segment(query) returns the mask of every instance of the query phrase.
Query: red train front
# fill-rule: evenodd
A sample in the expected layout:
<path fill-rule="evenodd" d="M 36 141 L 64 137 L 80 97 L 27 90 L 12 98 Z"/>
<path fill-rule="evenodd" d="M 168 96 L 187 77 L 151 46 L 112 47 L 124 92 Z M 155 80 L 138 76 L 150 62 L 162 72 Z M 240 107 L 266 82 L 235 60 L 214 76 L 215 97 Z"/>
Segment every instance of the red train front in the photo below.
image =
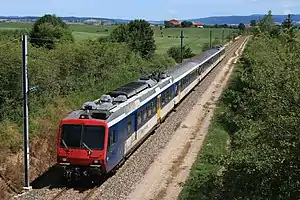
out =
<path fill-rule="evenodd" d="M 90 119 L 88 114 L 81 114 L 79 118 L 73 118 L 63 119 L 61 122 L 58 133 L 57 160 L 58 164 L 64 168 L 64 175 L 67 180 L 70 181 L 78 180 L 82 177 L 89 177 L 106 173 L 106 152 L 108 133 L 108 127 L 106 121 L 100 120 Z"/>

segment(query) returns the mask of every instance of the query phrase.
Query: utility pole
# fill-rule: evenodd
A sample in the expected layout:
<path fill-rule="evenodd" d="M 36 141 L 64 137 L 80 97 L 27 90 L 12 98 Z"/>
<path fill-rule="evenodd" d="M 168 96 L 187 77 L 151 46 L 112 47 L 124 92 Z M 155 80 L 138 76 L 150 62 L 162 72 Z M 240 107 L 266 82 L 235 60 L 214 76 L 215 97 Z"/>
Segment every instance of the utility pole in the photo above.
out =
<path fill-rule="evenodd" d="M 210 48 L 212 48 L 212 31 L 210 29 Z"/>
<path fill-rule="evenodd" d="M 224 29 L 223 27 L 222 34 L 222 45 L 224 45 Z"/>
<path fill-rule="evenodd" d="M 27 35 L 22 35 L 22 79 L 23 105 L 23 113 L 24 119 L 23 123 L 24 130 L 23 128 L 24 134 L 24 185 L 23 189 L 29 190 L 31 187 L 29 183 L 29 150 L 28 123 L 28 80 L 27 61 Z"/>
<path fill-rule="evenodd" d="M 183 61 L 183 41 L 184 35 L 183 34 L 183 30 L 181 30 L 181 37 L 180 35 L 181 43 L 181 64 Z"/>

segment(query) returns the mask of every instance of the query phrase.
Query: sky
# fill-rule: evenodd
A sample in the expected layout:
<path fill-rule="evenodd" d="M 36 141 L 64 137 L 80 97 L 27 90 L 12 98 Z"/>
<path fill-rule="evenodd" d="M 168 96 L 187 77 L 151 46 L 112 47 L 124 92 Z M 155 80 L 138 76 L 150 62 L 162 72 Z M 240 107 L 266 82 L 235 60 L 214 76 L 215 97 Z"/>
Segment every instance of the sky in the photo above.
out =
<path fill-rule="evenodd" d="M 128 1 L 120 0 L 43 0 L 2 0 L 0 8 L 0 16 L 40 16 L 46 14 L 55 14 L 59 16 L 97 17 L 112 18 L 131 19 L 140 18 L 148 20 L 168 20 L 172 18 L 179 19 L 185 19 L 198 18 L 212 16 L 237 15 L 266 14 L 268 10 L 272 10 L 272 14 L 287 14 L 289 13 L 300 14 L 300 0 L 126 0 Z"/>

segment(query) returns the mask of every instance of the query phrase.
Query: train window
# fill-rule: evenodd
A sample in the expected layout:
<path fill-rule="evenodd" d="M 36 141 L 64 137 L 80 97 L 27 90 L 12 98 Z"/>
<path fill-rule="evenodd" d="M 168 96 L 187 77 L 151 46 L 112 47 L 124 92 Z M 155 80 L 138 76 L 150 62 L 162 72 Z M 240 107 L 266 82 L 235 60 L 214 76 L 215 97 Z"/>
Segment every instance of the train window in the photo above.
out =
<path fill-rule="evenodd" d="M 173 100 L 172 99 L 173 93 L 172 91 L 174 91 L 172 89 L 174 88 L 170 87 L 169 90 L 169 101 Z"/>
<path fill-rule="evenodd" d="M 152 111 L 154 115 L 156 112 L 156 108 L 157 110 L 156 105 L 157 101 L 153 101 L 155 102 L 152 102 Z"/>
<path fill-rule="evenodd" d="M 110 131 L 108 142 L 108 150 L 111 151 L 112 149 L 111 150 L 112 146 L 116 143 L 116 130 L 111 131 L 113 132 Z"/>
<path fill-rule="evenodd" d="M 131 118 L 128 122 L 128 132 L 126 133 L 131 134 L 132 130 L 132 125 Z"/>
<path fill-rule="evenodd" d="M 147 110 L 146 107 L 143 111 L 143 121 L 147 121 Z"/>
<path fill-rule="evenodd" d="M 138 127 L 140 127 L 142 123 L 142 119 L 141 112 L 140 110 L 138 113 Z"/>
<path fill-rule="evenodd" d="M 167 104 L 169 101 L 169 90 L 168 88 L 165 92 L 165 103 Z"/>
<path fill-rule="evenodd" d="M 152 115 L 152 106 L 151 108 L 152 104 L 153 103 L 149 104 L 149 106 L 147 108 L 148 113 L 148 117 L 149 119 Z"/>
<path fill-rule="evenodd" d="M 164 91 L 161 95 L 161 105 L 163 108 L 166 103 L 166 91 Z"/>

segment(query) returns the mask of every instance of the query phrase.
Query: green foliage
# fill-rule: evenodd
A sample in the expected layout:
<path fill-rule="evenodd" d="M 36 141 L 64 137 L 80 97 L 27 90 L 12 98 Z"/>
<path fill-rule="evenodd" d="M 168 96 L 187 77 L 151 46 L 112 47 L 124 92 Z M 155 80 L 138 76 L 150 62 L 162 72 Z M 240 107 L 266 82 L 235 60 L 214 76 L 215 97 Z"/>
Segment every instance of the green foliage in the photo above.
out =
<path fill-rule="evenodd" d="M 291 18 L 291 16 L 289 13 L 287 19 L 282 22 L 282 28 L 283 28 L 286 29 L 284 28 L 289 29 L 293 27 L 293 22 Z"/>
<path fill-rule="evenodd" d="M 257 21 L 255 20 L 251 20 L 250 23 L 251 28 L 252 27 L 257 26 Z"/>
<path fill-rule="evenodd" d="M 123 42 L 127 42 L 129 39 L 128 27 L 127 24 L 121 24 L 116 28 L 114 29 L 110 35 L 110 38 L 112 42 L 119 42 L 119 43 Z"/>
<path fill-rule="evenodd" d="M 177 46 L 173 46 L 168 49 L 167 54 L 171 57 L 178 63 L 182 62 L 181 61 L 181 49 L 180 45 L 179 47 Z M 183 47 L 182 51 L 183 55 L 183 59 L 191 58 L 192 57 L 196 55 L 192 52 L 192 51 L 190 47 L 184 46 Z"/>
<path fill-rule="evenodd" d="M 184 28 L 188 27 L 192 27 L 193 25 L 194 24 L 190 21 L 182 21 L 181 24 L 182 27 Z"/>
<path fill-rule="evenodd" d="M 297 147 L 300 143 L 298 130 L 300 108 L 296 105 L 299 100 L 300 92 L 296 89 L 300 87 L 300 72 L 298 66 L 300 62 L 298 57 L 300 44 L 296 44 L 292 47 L 283 43 L 277 39 L 259 38 L 252 43 L 248 48 L 243 58 L 243 69 L 237 79 L 226 93 L 223 100 L 229 108 L 222 118 L 227 128 L 231 133 L 232 145 L 232 152 L 228 160 L 227 169 L 224 177 L 225 196 L 229 199 L 295 199 L 299 198 L 297 193 L 299 185 L 298 181 L 300 164 L 297 151 Z"/>
<path fill-rule="evenodd" d="M 293 22 L 290 13 L 287 18 L 287 19 L 282 22 L 282 26 L 284 33 L 288 35 L 289 36 L 289 40 L 290 42 L 294 40 L 292 39 L 295 38 L 297 33 L 297 31 L 296 27 L 293 26 Z"/>
<path fill-rule="evenodd" d="M 185 184 L 179 196 L 178 200 L 206 200 L 221 199 L 220 192 L 222 185 L 218 176 L 222 167 L 222 162 L 224 157 L 229 154 L 229 150 L 227 147 L 227 143 L 229 136 L 226 130 L 225 131 L 218 119 L 220 115 L 224 112 L 224 105 L 220 105 L 215 112 L 216 113 L 209 128 L 208 134 L 205 139 L 201 150 L 199 153 L 190 173 L 190 176 L 188 180 Z"/>
<path fill-rule="evenodd" d="M 268 15 L 267 13 L 259 22 L 258 25 L 260 29 L 261 32 L 270 32 L 274 22 L 273 16 L 271 11 L 268 11 Z"/>
<path fill-rule="evenodd" d="M 207 42 L 203 44 L 202 49 L 203 52 L 209 50 L 210 48 L 210 44 L 211 43 Z"/>
<path fill-rule="evenodd" d="M 270 26 L 269 32 L 253 39 L 247 46 L 228 87 L 223 94 L 220 105 L 222 112 L 218 111 L 212 126 L 216 128 L 215 123 L 220 124 L 219 128 L 227 133 L 230 137 L 230 153 L 224 158 L 217 158 L 207 171 L 208 162 L 203 159 L 204 152 L 200 155 L 192 170 L 190 179 L 185 186 L 181 195 L 181 199 L 249 200 L 282 199 L 294 200 L 300 198 L 299 189 L 300 162 L 298 150 L 300 145 L 300 133 L 298 129 L 300 122 L 300 94 L 299 90 L 300 84 L 300 72 L 299 68 L 300 62 L 300 43 L 294 38 L 293 42 L 289 42 L 291 37 L 283 31 L 272 35 L 272 30 L 277 26 Z M 219 145 L 216 141 L 212 146 Z M 208 134 L 214 134 L 213 130 Z"/>
<path fill-rule="evenodd" d="M 137 53 L 138 53 L 144 58 L 148 58 L 146 59 L 152 58 L 156 49 L 155 41 L 153 35 L 154 37 L 154 33 L 148 22 L 144 20 L 134 20 L 127 24 L 123 24 L 114 29 L 111 34 L 110 37 L 113 42 L 123 42 L 128 44 L 131 49 Z"/>
<path fill-rule="evenodd" d="M 110 37 L 108 36 L 104 36 L 106 37 L 100 37 L 98 38 L 98 42 L 103 43 L 110 42 Z"/>
<path fill-rule="evenodd" d="M 39 91 L 30 94 L 29 100 L 30 118 L 30 132 L 34 135 L 35 133 L 44 134 L 40 129 L 44 126 L 36 121 L 46 115 L 55 122 L 63 117 L 58 113 L 51 113 L 48 108 L 57 101 L 68 102 L 61 109 L 74 109 L 79 107 L 83 102 L 99 98 L 103 93 L 114 89 L 119 86 L 135 79 L 145 72 L 149 73 L 159 70 L 163 70 L 174 65 L 174 60 L 164 55 L 156 55 L 148 61 L 143 59 L 130 50 L 127 44 L 111 43 L 101 43 L 90 41 L 85 42 L 58 44 L 55 49 L 49 50 L 45 48 L 39 48 L 29 45 L 28 53 L 29 53 L 28 61 L 29 85 L 32 86 L 39 85 Z M 5 45 L 6 51 L 0 51 L 0 57 L 1 61 L 0 66 L 0 128 L 3 120 L 7 123 L 18 127 L 22 125 L 21 92 L 21 46 L 19 41 L 6 41 L 5 43 L 0 41 L 0 46 Z M 7 129 L 1 129 L 0 133 L 4 136 L 4 143 L 11 133 L 4 133 Z M 12 145 L 16 145 L 20 143 L 12 143 Z"/>
<path fill-rule="evenodd" d="M 244 32 L 246 27 L 245 24 L 241 23 L 238 25 L 238 29 L 243 32 Z"/>
<path fill-rule="evenodd" d="M 149 66 L 143 68 L 143 74 L 145 75 L 149 74 L 153 72 L 162 72 L 167 70 L 169 68 L 167 67 L 174 66 L 175 64 L 175 60 L 171 57 L 170 57 L 166 54 L 154 54 L 153 58 L 150 59 L 150 63 Z"/>
<path fill-rule="evenodd" d="M 31 43 L 38 47 L 45 47 L 50 49 L 54 49 L 54 44 L 58 42 L 67 42 L 72 41 L 74 40 L 71 31 L 65 22 L 64 22 L 59 18 L 54 15 L 46 15 L 40 18 L 34 23 L 33 28 L 30 33 Z"/>
<path fill-rule="evenodd" d="M 27 34 L 30 32 L 26 29 L 9 29 L 7 30 L 3 29 L 5 30 L 0 30 L 0 40 L 5 41 L 9 40 L 13 40 L 20 39 L 21 41 L 21 36 L 25 34 Z"/>

